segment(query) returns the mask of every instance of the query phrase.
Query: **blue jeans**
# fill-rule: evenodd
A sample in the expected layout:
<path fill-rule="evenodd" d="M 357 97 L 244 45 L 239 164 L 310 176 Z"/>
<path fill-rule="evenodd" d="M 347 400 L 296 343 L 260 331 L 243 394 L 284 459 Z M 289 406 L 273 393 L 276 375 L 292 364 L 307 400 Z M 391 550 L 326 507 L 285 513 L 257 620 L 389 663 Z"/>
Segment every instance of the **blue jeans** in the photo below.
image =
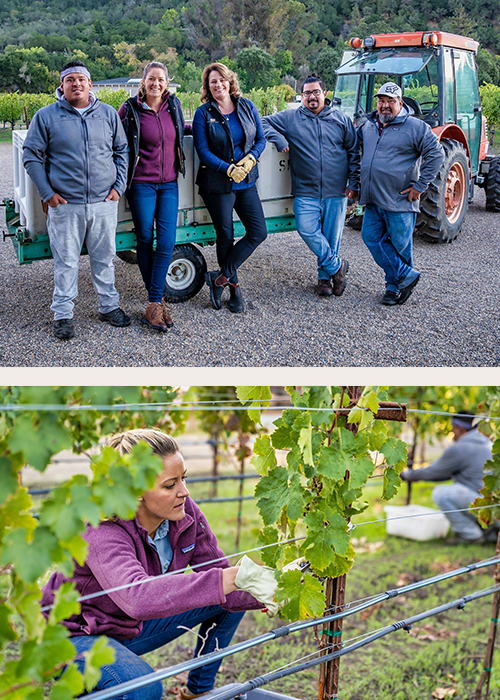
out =
<path fill-rule="evenodd" d="M 437 506 L 443 511 L 467 509 L 470 505 L 479 495 L 478 491 L 471 489 L 460 483 L 452 483 L 454 484 L 439 485 L 434 488 L 432 494 L 433 499 Z M 471 513 L 464 511 L 465 512 L 445 513 L 446 518 L 448 519 L 454 532 L 466 540 L 474 540 L 480 538 L 484 532 L 479 525 L 475 516 Z"/>
<path fill-rule="evenodd" d="M 413 267 L 413 232 L 417 215 L 416 212 L 394 212 L 383 209 L 373 204 L 367 204 L 363 218 L 362 235 L 363 240 L 370 251 L 375 261 L 384 271 L 387 290 L 397 292 L 410 284 L 419 274 Z"/>
<path fill-rule="evenodd" d="M 178 212 L 178 185 L 176 181 L 158 184 L 133 182 L 127 192 L 127 198 L 131 209 L 137 240 L 137 256 L 139 268 L 151 302 L 161 302 L 164 290 L 166 278 L 176 238 L 176 228 Z M 155 219 L 156 221 L 156 249 L 153 253 Z"/>
<path fill-rule="evenodd" d="M 115 651 L 115 660 L 113 664 L 101 667 L 102 675 L 94 690 L 102 690 L 153 672 L 152 667 L 139 657 L 172 641 L 185 633 L 185 629 L 178 629 L 179 624 L 192 629 L 200 623 L 199 635 L 207 638 L 205 643 L 198 637 L 194 656 L 203 655 L 228 646 L 244 614 L 228 612 L 215 605 L 196 609 L 169 617 L 144 621 L 141 633 L 133 639 L 121 641 L 108 637 L 108 642 Z M 188 688 L 194 695 L 210 691 L 214 685 L 216 675 L 222 659 L 190 671 L 187 683 Z M 155 683 L 117 697 L 117 700 L 161 700 L 163 691 L 162 682 Z M 79 653 L 76 659 L 79 670 L 83 673 L 83 653 L 93 646 L 98 636 L 71 636 L 71 641 Z M 208 631 L 214 623 L 214 628 Z"/>
<path fill-rule="evenodd" d="M 339 269 L 341 265 L 341 260 L 338 256 L 338 252 L 345 219 L 347 204 L 347 198 L 343 197 L 319 198 L 295 197 L 293 210 L 295 215 L 297 231 L 305 243 L 316 256 L 318 260 L 318 279 L 330 279 Z"/>

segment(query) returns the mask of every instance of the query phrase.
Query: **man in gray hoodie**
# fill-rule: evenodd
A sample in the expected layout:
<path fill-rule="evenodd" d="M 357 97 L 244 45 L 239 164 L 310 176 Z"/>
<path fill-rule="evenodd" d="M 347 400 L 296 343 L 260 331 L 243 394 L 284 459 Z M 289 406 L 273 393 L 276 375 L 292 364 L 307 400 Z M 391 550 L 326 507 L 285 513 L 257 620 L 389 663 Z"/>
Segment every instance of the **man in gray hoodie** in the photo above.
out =
<path fill-rule="evenodd" d="M 47 208 L 47 226 L 54 263 L 54 289 L 52 307 L 54 314 L 54 334 L 58 339 L 67 340 L 74 336 L 73 319 L 73 301 L 77 296 L 78 266 L 83 243 L 87 248 L 90 260 L 92 280 L 98 296 L 100 320 L 119 327 L 130 325 L 130 319 L 119 307 L 119 296 L 114 284 L 114 258 L 118 200 L 125 190 L 128 164 L 128 144 L 120 119 L 113 108 L 100 102 L 90 91 L 92 84 L 89 71 L 82 62 L 74 61 L 64 65 L 60 75 L 61 83 L 56 92 L 58 99 L 55 103 L 41 109 L 35 114 L 24 143 L 23 164 Z"/>
<path fill-rule="evenodd" d="M 292 184 L 292 193 L 295 197 L 294 208 L 297 230 L 304 241 L 318 259 L 318 292 L 320 296 L 342 295 L 346 284 L 345 276 L 350 264 L 338 256 L 339 247 L 346 213 L 347 198 L 357 199 L 359 186 L 359 156 L 355 129 L 351 120 L 343 113 L 333 108 L 326 97 L 327 91 L 324 83 L 318 75 L 312 73 L 304 82 L 302 89 L 302 105 L 297 109 L 289 109 L 263 118 L 262 123 L 267 140 L 274 143 L 279 152 L 289 152 Z"/>
<path fill-rule="evenodd" d="M 392 82 L 386 82 L 377 92 L 377 110 L 370 114 L 358 131 L 359 144 L 362 150 L 360 203 L 366 205 L 363 221 L 362 236 L 375 261 L 385 272 L 386 291 L 380 302 L 388 306 L 404 304 L 420 279 L 420 273 L 413 268 L 413 233 L 421 195 L 435 178 L 444 160 L 444 152 L 431 128 L 422 120 L 412 117 L 414 111 L 403 103 L 401 87 Z"/>
<path fill-rule="evenodd" d="M 472 502 L 479 496 L 479 492 L 483 485 L 484 465 L 492 456 L 492 444 L 488 437 L 479 432 L 473 424 L 475 414 L 464 411 L 452 418 L 453 443 L 438 460 L 426 468 L 415 470 L 405 470 L 400 476 L 406 482 L 423 481 L 438 482 L 452 479 L 454 484 L 444 484 L 435 487 L 432 494 L 434 501 L 445 514 L 460 541 L 475 542 L 489 541 L 492 536 L 496 542 L 495 526 L 485 531 L 481 529 L 475 517 L 466 511 Z M 445 512 L 459 510 L 466 512 Z"/>

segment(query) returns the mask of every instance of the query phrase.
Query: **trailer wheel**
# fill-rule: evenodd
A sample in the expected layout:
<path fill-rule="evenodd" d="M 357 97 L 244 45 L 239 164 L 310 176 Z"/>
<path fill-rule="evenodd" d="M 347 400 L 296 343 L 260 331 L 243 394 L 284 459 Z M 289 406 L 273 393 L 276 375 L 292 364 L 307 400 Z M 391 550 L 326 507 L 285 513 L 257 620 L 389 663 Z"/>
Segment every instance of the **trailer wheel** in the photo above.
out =
<path fill-rule="evenodd" d="M 206 262 L 201 251 L 192 244 L 183 244 L 174 247 L 170 265 L 167 275 L 164 292 L 164 298 L 167 302 L 176 303 L 185 301 L 196 295 L 204 285 L 207 268 Z"/>
<path fill-rule="evenodd" d="M 451 242 L 456 238 L 461 229 L 468 206 L 469 184 L 469 164 L 465 149 L 460 142 L 444 138 L 441 142 L 445 152 L 445 158 L 442 166 L 435 179 L 429 186 L 426 192 L 421 198 L 420 211 L 417 217 L 416 228 L 423 238 L 432 242 Z"/>
<path fill-rule="evenodd" d="M 500 212 L 500 157 L 493 157 L 490 161 L 489 171 L 486 176 L 485 180 L 486 206 L 486 210 L 489 211 Z"/>
<path fill-rule="evenodd" d="M 130 264 L 137 264 L 137 255 L 136 250 L 121 250 L 116 252 L 117 257 L 123 261 Z"/>

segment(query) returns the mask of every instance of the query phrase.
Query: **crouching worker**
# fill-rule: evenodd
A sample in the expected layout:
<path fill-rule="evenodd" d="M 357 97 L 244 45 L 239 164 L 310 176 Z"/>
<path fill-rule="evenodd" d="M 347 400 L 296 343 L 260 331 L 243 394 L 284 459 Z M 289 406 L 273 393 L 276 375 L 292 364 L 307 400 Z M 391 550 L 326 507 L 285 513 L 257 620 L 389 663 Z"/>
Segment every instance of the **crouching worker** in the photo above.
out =
<path fill-rule="evenodd" d="M 483 486 L 484 465 L 491 458 L 492 444 L 488 437 L 478 431 L 477 426 L 473 425 L 474 414 L 464 411 L 452 420 L 453 444 L 442 454 L 440 458 L 427 468 L 402 472 L 401 477 L 406 482 L 421 481 L 439 482 L 453 479 L 453 484 L 446 484 L 435 486 L 432 496 L 435 503 L 444 512 L 457 538 L 447 542 L 454 544 L 469 542 L 480 544 L 486 541 L 496 541 L 498 532 L 496 524 L 485 530 L 481 528 L 475 516 L 466 510 L 479 495 L 479 491 Z"/>
<path fill-rule="evenodd" d="M 269 569 L 255 565 L 241 577 L 243 567 L 229 566 L 202 511 L 190 498 L 185 483 L 186 472 L 183 458 L 175 441 L 160 431 L 143 429 L 115 435 L 109 443 L 121 454 L 127 453 L 140 441 L 146 441 L 163 462 L 164 468 L 153 489 L 143 494 L 134 520 L 111 520 L 102 522 L 97 528 L 88 527 L 84 535 L 88 545 L 88 556 L 83 566 L 76 563 L 73 579 L 80 594 L 84 595 L 137 582 L 144 578 L 144 583 L 83 601 L 80 612 L 62 623 L 70 630 L 71 640 L 78 652 L 78 662 L 83 670 L 83 653 L 93 645 L 99 635 L 105 635 L 115 652 L 115 663 L 101 668 L 102 675 L 95 690 L 112 687 L 152 672 L 152 668 L 139 657 L 174 640 L 186 631 L 180 626 L 191 628 L 201 624 L 195 655 L 206 654 L 229 645 L 245 610 L 272 606 L 276 580 L 269 578 Z M 181 700 L 197 697 L 212 690 L 221 660 L 190 671 L 186 687 L 180 690 Z M 163 692 L 161 681 L 126 694 L 129 700 L 160 700 Z M 43 589 L 43 606 L 53 603 L 54 593 L 66 579 L 56 571 Z M 193 573 L 180 573 L 148 581 L 154 576 L 220 558 L 221 560 L 195 569 Z M 245 590 L 258 591 L 260 603 Z"/>

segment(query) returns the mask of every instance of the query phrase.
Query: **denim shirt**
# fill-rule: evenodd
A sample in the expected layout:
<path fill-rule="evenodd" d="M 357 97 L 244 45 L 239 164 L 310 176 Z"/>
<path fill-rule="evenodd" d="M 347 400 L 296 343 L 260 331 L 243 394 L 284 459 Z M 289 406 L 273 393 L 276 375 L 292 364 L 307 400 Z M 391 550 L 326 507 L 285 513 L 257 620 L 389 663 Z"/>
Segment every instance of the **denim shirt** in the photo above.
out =
<path fill-rule="evenodd" d="M 148 535 L 148 541 L 158 554 L 160 559 L 162 573 L 166 573 L 173 558 L 173 553 L 169 538 L 169 533 L 170 523 L 166 518 L 160 525 L 155 533 L 154 540 Z"/>

